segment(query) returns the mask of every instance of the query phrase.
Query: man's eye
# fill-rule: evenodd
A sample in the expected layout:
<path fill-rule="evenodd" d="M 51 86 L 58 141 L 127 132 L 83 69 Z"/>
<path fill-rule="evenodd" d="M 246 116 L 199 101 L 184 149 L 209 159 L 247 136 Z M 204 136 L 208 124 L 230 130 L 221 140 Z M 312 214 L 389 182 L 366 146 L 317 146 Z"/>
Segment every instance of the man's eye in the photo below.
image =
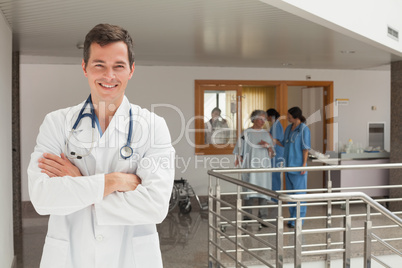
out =
<path fill-rule="evenodd" d="M 124 68 L 124 66 L 122 65 L 117 65 L 116 68 Z"/>
<path fill-rule="evenodd" d="M 100 64 L 96 64 L 95 67 L 102 67 L 104 66 Z"/>

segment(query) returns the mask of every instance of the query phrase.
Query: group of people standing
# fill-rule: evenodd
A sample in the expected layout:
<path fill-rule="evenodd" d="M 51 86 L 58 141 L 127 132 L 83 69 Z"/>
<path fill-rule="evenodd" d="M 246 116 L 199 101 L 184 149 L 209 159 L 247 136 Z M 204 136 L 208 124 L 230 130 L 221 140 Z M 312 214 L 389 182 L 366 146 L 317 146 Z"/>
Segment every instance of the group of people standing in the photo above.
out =
<path fill-rule="evenodd" d="M 238 141 L 233 152 L 236 156 L 235 165 L 244 168 L 296 167 L 303 167 L 307 166 L 308 154 L 311 144 L 310 139 L 310 131 L 306 124 L 306 118 L 303 116 L 302 111 L 299 107 L 293 107 L 287 111 L 287 119 L 289 124 L 284 132 L 280 119 L 280 115 L 275 109 L 261 110 L 254 110 L 250 117 L 252 126 L 244 131 Z M 281 190 L 281 172 L 271 172 L 255 173 L 242 173 L 242 180 L 274 191 Z M 301 190 L 307 188 L 307 171 L 285 172 L 285 181 L 287 190 Z M 255 193 L 251 193 L 244 196 L 244 207 L 252 206 L 255 199 L 261 207 L 257 216 L 263 219 L 268 219 L 268 208 L 262 208 L 270 202 L 270 197 L 262 194 Z M 296 218 L 296 207 L 289 207 L 290 218 Z M 300 217 L 305 217 L 307 208 L 301 205 L 300 213 Z M 295 224 L 294 220 L 290 220 L 287 224 L 289 228 L 294 228 Z M 264 127 L 267 120 L 271 126 L 268 132 Z M 249 220 L 249 217 L 245 216 L 242 220 Z M 251 213 L 251 209 L 245 209 L 246 212 Z M 302 194 L 306 192 L 297 192 L 297 194 Z M 274 203 L 278 200 L 272 200 Z"/>

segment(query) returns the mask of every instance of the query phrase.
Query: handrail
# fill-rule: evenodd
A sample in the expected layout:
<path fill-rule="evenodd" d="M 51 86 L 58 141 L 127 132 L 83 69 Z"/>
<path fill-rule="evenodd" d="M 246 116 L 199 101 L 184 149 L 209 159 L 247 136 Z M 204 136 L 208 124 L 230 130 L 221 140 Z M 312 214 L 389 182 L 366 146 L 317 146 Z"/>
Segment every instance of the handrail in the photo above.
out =
<path fill-rule="evenodd" d="M 282 201 L 289 202 L 309 201 L 320 200 L 329 200 L 358 199 L 364 201 L 372 207 L 379 211 L 382 214 L 401 227 L 402 227 L 402 219 L 398 217 L 380 204 L 364 193 L 360 192 L 325 193 L 313 194 L 301 194 L 293 195 L 278 193 L 274 191 L 252 184 L 233 178 L 221 173 L 236 173 L 253 172 L 265 172 L 275 170 L 275 172 L 304 171 L 302 170 L 337 170 L 341 166 L 323 166 L 321 167 L 308 167 L 286 168 L 258 169 L 219 169 L 209 170 L 208 174 L 240 186 L 246 187 L 249 189 L 257 191 L 274 198 Z M 379 164 L 375 165 L 345 165 L 340 169 L 350 169 L 358 167 L 360 168 L 402 168 L 402 164 Z"/>
<path fill-rule="evenodd" d="M 246 169 L 242 168 L 222 169 L 213 169 L 209 171 L 219 173 L 247 173 L 251 172 L 255 173 L 266 172 L 284 172 L 307 171 L 328 171 L 337 170 L 360 169 L 393 169 L 402 168 L 402 163 L 390 163 L 386 164 L 381 164 L 359 165 L 334 165 L 322 166 L 300 167 L 296 167 L 274 168 L 268 168 Z"/>

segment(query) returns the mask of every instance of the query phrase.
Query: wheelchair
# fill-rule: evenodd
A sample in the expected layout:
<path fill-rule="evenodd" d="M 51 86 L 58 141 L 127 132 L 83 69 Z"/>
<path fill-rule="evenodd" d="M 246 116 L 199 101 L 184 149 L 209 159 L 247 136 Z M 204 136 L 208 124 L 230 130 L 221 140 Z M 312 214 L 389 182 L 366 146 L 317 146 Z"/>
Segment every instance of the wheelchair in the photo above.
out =
<path fill-rule="evenodd" d="M 196 195 L 192 187 L 188 182 L 188 181 L 182 178 L 179 180 L 174 180 L 174 184 L 172 190 L 172 192 L 169 204 L 169 212 L 170 212 L 177 206 L 179 206 L 180 213 L 185 214 L 186 214 L 190 213 L 192 209 L 191 200 L 192 197 L 195 197 L 202 211 L 208 209 L 208 205 L 206 204 L 201 204 L 198 195 Z"/>

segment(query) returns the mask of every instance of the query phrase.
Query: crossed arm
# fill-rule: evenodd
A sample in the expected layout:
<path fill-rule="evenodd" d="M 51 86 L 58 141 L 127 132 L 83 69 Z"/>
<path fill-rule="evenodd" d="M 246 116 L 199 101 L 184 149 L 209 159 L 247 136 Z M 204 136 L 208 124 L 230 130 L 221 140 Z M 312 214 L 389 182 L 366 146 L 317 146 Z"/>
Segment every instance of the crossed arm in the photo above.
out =
<path fill-rule="evenodd" d="M 60 157 L 56 155 L 49 153 L 44 153 L 42 158 L 38 158 L 38 166 L 41 170 L 41 172 L 46 174 L 50 177 L 60 177 L 67 176 L 78 177 L 82 176 L 80 170 L 70 162 L 66 156 L 62 152 Z M 113 172 L 105 175 L 104 197 L 116 191 L 123 192 L 132 191 L 136 189 L 139 184 L 141 184 L 141 179 L 137 175 L 133 174 L 124 173 L 118 172 Z"/>

